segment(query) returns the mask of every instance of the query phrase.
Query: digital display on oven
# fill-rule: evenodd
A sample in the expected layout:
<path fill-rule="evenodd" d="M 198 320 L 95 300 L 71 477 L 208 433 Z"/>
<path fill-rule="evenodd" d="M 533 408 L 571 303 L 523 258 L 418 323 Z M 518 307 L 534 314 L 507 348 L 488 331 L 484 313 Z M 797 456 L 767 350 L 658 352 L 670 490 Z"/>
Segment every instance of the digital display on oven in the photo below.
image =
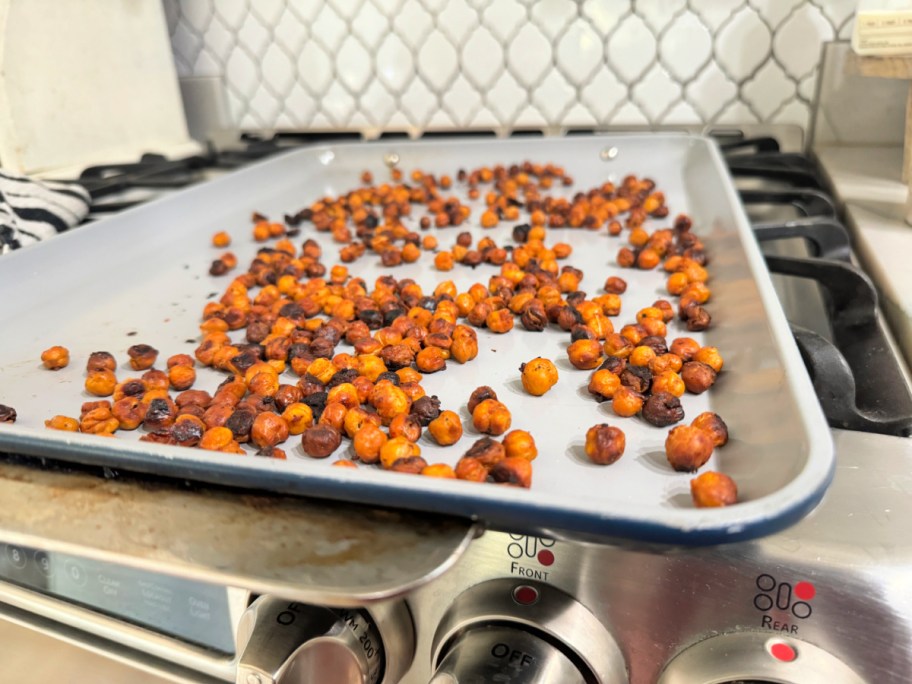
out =
<path fill-rule="evenodd" d="M 144 571 L 124 566 L 57 553 L 53 553 L 0 543 L 0 579 L 58 598 L 82 605 L 94 610 L 184 641 L 229 654 L 234 654 L 234 640 L 231 626 L 227 588 L 219 586 Z"/>

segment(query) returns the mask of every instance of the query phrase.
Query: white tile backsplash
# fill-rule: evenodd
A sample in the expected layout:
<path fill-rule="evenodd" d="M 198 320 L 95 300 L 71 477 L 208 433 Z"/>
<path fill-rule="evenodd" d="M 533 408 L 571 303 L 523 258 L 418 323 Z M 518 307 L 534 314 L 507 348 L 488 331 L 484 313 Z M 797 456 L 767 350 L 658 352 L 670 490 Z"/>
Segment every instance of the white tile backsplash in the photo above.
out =
<path fill-rule="evenodd" d="M 708 123 L 783 122 L 807 126 L 823 42 L 850 34 L 855 0 L 365 0 L 164 0 L 177 68 L 181 76 L 221 76 L 234 122 L 241 128 L 342 129 L 374 135 L 384 130 L 417 131 L 458 128 L 547 128 Z"/>

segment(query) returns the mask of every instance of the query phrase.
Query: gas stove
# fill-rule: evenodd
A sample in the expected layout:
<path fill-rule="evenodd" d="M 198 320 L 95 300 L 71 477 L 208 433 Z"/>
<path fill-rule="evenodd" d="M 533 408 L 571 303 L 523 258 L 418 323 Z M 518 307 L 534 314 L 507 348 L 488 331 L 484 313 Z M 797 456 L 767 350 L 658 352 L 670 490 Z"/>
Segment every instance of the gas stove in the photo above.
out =
<path fill-rule="evenodd" d="M 625 543 L 583 543 L 556 533 L 542 537 L 487 530 L 420 579 L 376 601 L 326 596 L 302 585 L 264 588 L 265 568 L 254 565 L 230 578 L 213 563 L 201 573 L 199 559 L 144 568 L 143 561 L 119 562 L 51 551 L 34 544 L 7 545 L 0 561 L 0 597 L 6 618 L 147 670 L 166 681 L 264 683 L 295 681 L 421 683 L 526 682 L 668 684 L 758 682 L 899 684 L 912 678 L 912 552 L 905 529 L 912 510 L 912 396 L 906 371 L 879 312 L 875 288 L 856 263 L 838 205 L 815 161 L 801 153 L 800 130 L 767 126 L 716 132 L 759 241 L 836 443 L 837 467 L 834 482 L 819 507 L 794 527 L 758 540 L 708 548 L 674 548 Z M 243 138 L 234 145 L 176 162 L 151 155 L 136 165 L 87 169 L 81 179 L 96 199 L 92 220 L 313 140 L 311 136 Z M 126 610 L 85 579 L 104 577 L 126 595 L 144 596 Z M 187 630 L 202 601 L 213 630 Z M 164 546 L 170 542 L 166 532 L 147 532 Z"/>

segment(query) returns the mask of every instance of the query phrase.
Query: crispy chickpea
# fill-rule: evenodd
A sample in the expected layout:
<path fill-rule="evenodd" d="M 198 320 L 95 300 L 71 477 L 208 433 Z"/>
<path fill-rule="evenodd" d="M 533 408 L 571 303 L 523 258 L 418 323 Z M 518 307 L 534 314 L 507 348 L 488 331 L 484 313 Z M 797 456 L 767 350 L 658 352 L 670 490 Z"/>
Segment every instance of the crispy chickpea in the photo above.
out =
<path fill-rule="evenodd" d="M 452 479 L 456 478 L 456 474 L 453 468 L 446 464 L 438 463 L 440 464 L 432 464 L 427 466 L 422 469 L 420 474 L 424 476 L 433 477 Z"/>
<path fill-rule="evenodd" d="M 179 415 L 176 419 L 174 424 L 171 428 L 170 434 L 175 443 L 181 446 L 192 447 L 198 445 L 206 429 L 205 425 L 201 419 L 195 416 L 189 415 Z"/>
<path fill-rule="evenodd" d="M 478 345 L 477 336 L 473 329 L 463 326 L 457 326 L 452 337 L 453 341 L 450 347 L 450 352 L 451 358 L 459 363 L 466 363 L 477 357 L 478 353 Z"/>
<path fill-rule="evenodd" d="M 46 369 L 53 370 L 58 370 L 66 367 L 69 363 L 69 350 L 62 346 L 53 346 L 41 353 L 41 359 Z"/>
<path fill-rule="evenodd" d="M 512 422 L 512 418 L 508 408 L 502 403 L 494 399 L 486 399 L 476 406 L 475 410 L 472 413 L 474 427 L 480 432 L 497 436 L 502 434 L 508 430 Z"/>
<path fill-rule="evenodd" d="M 196 379 L 196 372 L 192 366 L 182 365 L 177 365 L 168 369 L 168 377 L 171 388 L 177 391 L 181 391 L 189 389 L 194 383 Z"/>
<path fill-rule="evenodd" d="M 532 481 L 532 466 L 530 461 L 524 458 L 518 457 L 507 458 L 495 464 L 490 470 L 489 476 L 494 483 L 521 487 L 530 489 Z"/>
<path fill-rule="evenodd" d="M 85 388 L 87 392 L 95 396 L 108 396 L 112 395 L 117 384 L 116 378 L 113 372 L 108 369 L 103 371 L 98 371 L 90 372 L 85 381 Z"/>
<path fill-rule="evenodd" d="M 513 329 L 514 325 L 514 317 L 507 307 L 489 312 L 485 319 L 485 323 L 492 332 L 500 334 L 506 333 Z"/>
<path fill-rule="evenodd" d="M 79 430 L 79 422 L 74 418 L 61 415 L 56 415 L 50 419 L 45 421 L 45 426 L 48 428 L 64 431 L 75 432 Z"/>
<path fill-rule="evenodd" d="M 674 296 L 678 296 L 682 294 L 689 283 L 687 275 L 681 272 L 675 272 L 669 276 L 666 282 L 666 289 L 669 294 Z"/>
<path fill-rule="evenodd" d="M 176 419 L 178 412 L 176 404 L 166 395 L 165 397 L 157 397 L 148 402 L 148 406 L 145 413 L 144 422 L 146 429 L 153 431 L 171 427 Z"/>
<path fill-rule="evenodd" d="M 401 388 L 385 381 L 377 383 L 371 391 L 368 400 L 380 417 L 383 425 L 389 425 L 393 418 L 402 413 L 408 413 L 411 405 L 411 400 Z"/>
<path fill-rule="evenodd" d="M 713 412 L 703 412 L 692 421 L 691 425 L 707 432 L 711 437 L 713 441 L 714 447 L 721 447 L 728 443 L 729 436 L 728 427 L 721 417 L 717 414 Z"/>
<path fill-rule="evenodd" d="M 644 399 L 642 395 L 626 387 L 623 386 L 616 390 L 612 399 L 612 409 L 615 414 L 622 417 L 630 417 L 636 415 L 643 408 Z"/>
<path fill-rule="evenodd" d="M 346 459 L 339 459 L 331 464 L 331 466 L 336 467 L 342 468 L 355 469 L 358 467 L 357 464 L 350 460 Z"/>
<path fill-rule="evenodd" d="M 437 443 L 442 446 L 449 446 L 456 443 L 462 437 L 463 431 L 462 423 L 457 413 L 447 410 L 440 412 L 438 417 L 431 421 L 428 426 L 428 431 Z"/>
<path fill-rule="evenodd" d="M 433 346 L 428 346 L 421 350 L 415 357 L 415 363 L 419 371 L 426 373 L 433 373 L 446 369 L 446 359 L 441 348 Z"/>
<path fill-rule="evenodd" d="M 598 340 L 581 339 L 574 342 L 568 346 L 567 351 L 568 357 L 573 366 L 582 370 L 590 370 L 595 368 L 602 362 L 602 350 L 601 345 Z"/>
<path fill-rule="evenodd" d="M 530 461 L 535 459 L 538 454 L 537 447 L 533 437 L 528 431 L 516 429 L 506 434 L 502 441 L 507 458 L 519 457 Z"/>
<path fill-rule="evenodd" d="M 605 353 L 610 356 L 624 359 L 628 358 L 635 348 L 635 345 L 629 340 L 618 333 L 612 333 L 606 338 L 604 348 Z"/>
<path fill-rule="evenodd" d="M 396 462 L 402 459 L 420 456 L 420 447 L 403 437 L 395 437 L 386 441 L 380 448 L 380 462 L 383 468 L 387 469 L 391 469 Z"/>
<path fill-rule="evenodd" d="M 723 365 L 723 360 L 716 347 L 701 347 L 693 356 L 693 361 L 703 363 L 709 366 L 717 373 L 721 372 Z"/>
<path fill-rule="evenodd" d="M 718 507 L 730 505 L 737 503 L 737 487 L 733 480 L 727 475 L 713 471 L 708 471 L 691 480 L 690 485 L 692 499 L 696 507 L 700 508 L 709 507 Z"/>
<path fill-rule="evenodd" d="M 389 434 L 391 438 L 402 437 L 413 443 L 419 440 L 423 431 L 418 417 L 411 413 L 407 414 L 404 413 L 397 416 L 390 422 L 389 429 Z"/>
<path fill-rule="evenodd" d="M 129 364 L 133 370 L 147 370 L 153 366 L 158 356 L 158 351 L 149 345 L 143 344 L 134 345 L 129 348 L 127 353 L 130 358 Z"/>
<path fill-rule="evenodd" d="M 112 413 L 119 423 L 119 427 L 126 430 L 131 430 L 135 429 L 141 425 L 145 417 L 148 407 L 139 397 L 133 396 L 127 396 L 119 400 L 115 401 L 112 407 Z"/>
<path fill-rule="evenodd" d="M 219 248 L 224 248 L 229 246 L 231 242 L 231 239 L 228 233 L 224 231 L 219 231 L 214 234 L 212 238 L 212 246 Z"/>
<path fill-rule="evenodd" d="M 230 429 L 223 427 L 212 427 L 205 431 L 199 443 L 199 447 L 206 450 L 220 451 L 230 444 L 234 442 L 234 435 Z"/>
<path fill-rule="evenodd" d="M 401 458 L 395 461 L 389 469 L 392 472 L 411 474 L 420 474 L 428 465 L 424 458 L 418 456 L 409 456 L 411 457 Z"/>
<path fill-rule="evenodd" d="M 671 371 L 676 373 L 680 371 L 683 365 L 681 358 L 675 354 L 671 353 L 667 353 L 657 356 L 649 362 L 648 367 L 654 375 L 658 375 L 663 372 L 667 371 Z"/>
<path fill-rule="evenodd" d="M 349 410 L 345 405 L 339 402 L 333 402 L 326 404 L 317 422 L 320 425 L 326 425 L 332 427 L 338 431 L 342 432 L 345 417 Z"/>
<path fill-rule="evenodd" d="M 470 413 L 474 413 L 475 409 L 479 404 L 488 399 L 497 399 L 497 394 L 490 386 L 480 386 L 473 391 L 469 398 L 467 406 Z"/>
<path fill-rule="evenodd" d="M 342 425 L 342 429 L 345 435 L 352 439 L 363 427 L 369 423 L 379 426 L 380 422 L 379 416 L 374 413 L 368 411 L 359 406 L 348 409 L 345 414 Z"/>
<path fill-rule="evenodd" d="M 352 438 L 353 447 L 355 455 L 364 463 L 372 464 L 378 462 L 380 458 L 380 451 L 382 447 L 388 440 L 387 435 L 374 424 L 369 422 L 364 425 Z"/>
<path fill-rule="evenodd" d="M 80 431 L 84 433 L 95 434 L 105 434 L 109 435 L 119 428 L 119 423 L 112 413 L 112 404 L 108 401 L 104 400 L 96 402 L 87 402 L 83 404 L 81 411 L 79 427 Z"/>
<path fill-rule="evenodd" d="M 283 442 L 288 438 L 290 430 L 286 421 L 280 416 L 269 411 L 265 411 L 257 415 L 255 419 L 250 433 L 250 437 L 254 444 L 261 448 L 273 447 Z"/>
<path fill-rule="evenodd" d="M 253 376 L 248 384 L 248 388 L 251 393 L 263 396 L 273 397 L 278 391 L 280 383 L 278 376 L 273 372 L 259 372 Z"/>
<path fill-rule="evenodd" d="M 700 394 L 706 391 L 715 383 L 717 375 L 715 371 L 708 365 L 695 361 L 684 363 L 680 374 L 687 391 L 694 394 Z"/>
<path fill-rule="evenodd" d="M 302 434 L 302 447 L 304 452 L 309 456 L 313 458 L 326 458 L 336 450 L 341 443 L 341 433 L 336 428 L 326 425 L 315 425 L 306 429 Z"/>
<path fill-rule="evenodd" d="M 478 459 L 470 457 L 462 457 L 458 463 L 454 471 L 456 478 L 458 479 L 476 482 L 484 482 L 488 480 L 489 468 L 483 465 Z"/>
<path fill-rule="evenodd" d="M 607 369 L 599 369 L 594 372 L 590 380 L 588 387 L 588 391 L 599 401 L 604 401 L 612 398 L 621 385 L 619 377 L 614 373 Z"/>
<path fill-rule="evenodd" d="M 675 471 L 694 472 L 708 461 L 713 451 L 713 436 L 698 427 L 682 425 L 674 428 L 669 432 L 665 442 L 666 458 Z"/>
<path fill-rule="evenodd" d="M 341 383 L 329 389 L 327 397 L 327 403 L 338 402 L 350 409 L 361 405 L 361 403 L 357 388 L 351 383 Z"/>
<path fill-rule="evenodd" d="M 475 441 L 469 449 L 465 452 L 464 456 L 476 459 L 487 468 L 502 460 L 506 457 L 506 452 L 503 444 L 489 437 L 484 437 Z"/>
<path fill-rule="evenodd" d="M 548 359 L 541 357 L 537 357 L 529 362 L 525 363 L 520 366 L 522 384 L 526 392 L 534 396 L 542 396 L 556 384 L 558 380 L 558 371 L 553 362 Z"/>
<path fill-rule="evenodd" d="M 655 351 L 650 347 L 641 345 L 634 348 L 628 358 L 628 364 L 635 366 L 643 366 L 648 367 L 649 363 L 656 357 Z"/>
<path fill-rule="evenodd" d="M 642 416 L 648 422 L 657 427 L 665 427 L 683 420 L 684 416 L 684 411 L 679 399 L 675 396 L 666 392 L 654 392 L 645 402 L 642 411 Z"/>
<path fill-rule="evenodd" d="M 586 432 L 585 447 L 585 453 L 592 462 L 601 465 L 609 465 L 615 463 L 623 455 L 626 444 L 625 434 L 621 429 L 605 424 L 600 424 L 592 427 Z"/>
<path fill-rule="evenodd" d="M 700 344 L 694 339 L 687 337 L 683 337 L 674 339 L 668 351 L 680 357 L 683 362 L 687 362 L 692 360 L 694 356 L 701 348 Z"/>
<path fill-rule="evenodd" d="M 434 264 L 438 271 L 449 271 L 453 269 L 454 265 L 454 261 L 453 254 L 449 252 L 439 252 L 435 255 Z"/>
<path fill-rule="evenodd" d="M 87 373 L 108 370 L 112 372 L 116 370 L 116 361 L 110 353 L 103 351 L 91 353 L 87 362 L 86 369 Z"/>
<path fill-rule="evenodd" d="M 160 390 L 167 391 L 169 387 L 169 382 L 168 375 L 162 371 L 153 369 L 148 371 L 141 376 L 144 385 L 147 391 Z"/>
<path fill-rule="evenodd" d="M 684 395 L 686 387 L 680 375 L 675 372 L 670 370 L 666 370 L 655 375 L 652 382 L 652 392 L 655 393 L 665 392 L 679 398 Z"/>

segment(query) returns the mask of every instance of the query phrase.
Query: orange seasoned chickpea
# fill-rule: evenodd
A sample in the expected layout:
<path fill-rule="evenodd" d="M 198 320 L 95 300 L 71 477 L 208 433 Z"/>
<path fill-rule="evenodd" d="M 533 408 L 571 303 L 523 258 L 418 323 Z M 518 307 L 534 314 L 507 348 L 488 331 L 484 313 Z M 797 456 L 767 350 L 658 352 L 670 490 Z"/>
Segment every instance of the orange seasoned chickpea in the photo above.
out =
<path fill-rule="evenodd" d="M 357 357 L 357 369 L 360 374 L 372 382 L 376 382 L 380 375 L 388 370 L 382 359 L 377 356 L 369 354 L 359 354 Z"/>
<path fill-rule="evenodd" d="M 439 252 L 435 255 L 434 264 L 438 271 L 449 271 L 453 269 L 454 265 L 454 260 L 452 252 Z"/>
<path fill-rule="evenodd" d="M 372 464 L 378 462 L 380 458 L 380 451 L 382 447 L 388 440 L 387 436 L 378 426 L 371 422 L 367 422 L 354 436 L 352 442 L 355 455 L 364 463 Z"/>
<path fill-rule="evenodd" d="M 553 362 L 548 359 L 542 357 L 538 357 L 520 366 L 522 386 L 530 394 L 534 396 L 542 396 L 556 384 L 558 380 L 558 371 Z"/>
<path fill-rule="evenodd" d="M 192 366 L 184 365 L 177 365 L 168 368 L 168 377 L 170 385 L 175 391 L 181 391 L 189 389 L 194 383 L 196 379 L 196 372 Z"/>
<path fill-rule="evenodd" d="M 456 443 L 462 437 L 463 429 L 459 415 L 452 411 L 446 410 L 440 413 L 438 417 L 431 421 L 428 426 L 428 430 L 436 442 L 442 446 L 449 446 Z"/>
<path fill-rule="evenodd" d="M 651 270 L 657 267 L 661 260 L 658 252 L 649 246 L 640 251 L 636 258 L 636 264 L 639 269 L 646 270 Z"/>
<path fill-rule="evenodd" d="M 680 357 L 672 353 L 667 353 L 655 357 L 649 362 L 648 366 L 655 376 L 665 371 L 672 371 L 677 373 L 681 370 L 683 363 Z"/>
<path fill-rule="evenodd" d="M 667 334 L 667 327 L 664 321 L 660 319 L 646 318 L 640 325 L 645 331 L 647 336 L 665 337 Z"/>
<path fill-rule="evenodd" d="M 451 358 L 459 363 L 466 363 L 477 357 L 478 351 L 478 346 L 477 335 L 474 330 L 465 326 L 457 326 L 452 336 L 453 341 L 450 350 Z"/>
<path fill-rule="evenodd" d="M 651 347 L 645 346 L 638 346 L 633 349 L 628 358 L 629 363 L 634 366 L 648 366 L 651 361 L 656 357 L 656 353 Z"/>
<path fill-rule="evenodd" d="M 143 343 L 138 345 L 134 345 L 129 348 L 127 353 L 130 358 L 129 364 L 133 370 L 147 370 L 153 366 L 157 358 L 159 351 L 150 346 Z"/>
<path fill-rule="evenodd" d="M 690 485 L 692 499 L 696 507 L 700 508 L 709 507 L 718 507 L 730 505 L 737 503 L 737 488 L 735 482 L 727 475 L 713 471 L 708 471 L 691 480 Z"/>
<path fill-rule="evenodd" d="M 607 369 L 595 370 L 590 380 L 588 387 L 588 391 L 599 401 L 604 401 L 612 398 L 620 387 L 620 379 L 616 374 Z"/>
<path fill-rule="evenodd" d="M 498 436 L 502 434 L 508 430 L 512 422 L 512 418 L 508 408 L 502 403 L 494 399 L 486 399 L 477 405 L 472 413 L 473 423 L 474 427 L 480 432 L 491 435 Z"/>
<path fill-rule="evenodd" d="M 716 347 L 701 347 L 693 356 L 693 360 L 708 365 L 717 373 L 721 372 L 723 365 L 723 360 Z"/>
<path fill-rule="evenodd" d="M 674 296 L 678 296 L 682 294 L 689 283 L 689 281 L 686 274 L 679 272 L 671 273 L 666 282 L 666 288 L 668 293 Z"/>
<path fill-rule="evenodd" d="M 379 381 L 372 389 L 368 398 L 370 405 L 374 407 L 381 419 L 383 425 L 388 426 L 394 417 L 402 413 L 408 413 L 411 405 L 411 401 L 406 393 L 400 388 L 387 381 Z"/>
<path fill-rule="evenodd" d="M 675 471 L 694 472 L 707 462 L 713 452 L 713 437 L 707 432 L 695 426 L 678 425 L 669 432 L 665 442 L 666 458 Z"/>
<path fill-rule="evenodd" d="M 348 409 L 344 417 L 342 427 L 344 434 L 351 439 L 367 424 L 371 423 L 377 426 L 380 426 L 380 418 L 374 413 L 368 411 L 359 406 Z"/>
<path fill-rule="evenodd" d="M 533 437 L 528 431 L 518 430 L 513 430 L 506 434 L 502 441 L 507 458 L 519 457 L 530 461 L 535 459 L 538 454 L 537 447 Z"/>
<path fill-rule="evenodd" d="M 629 340 L 618 333 L 613 333 L 608 335 L 605 342 L 604 349 L 605 353 L 610 356 L 620 358 L 628 358 L 636 346 Z"/>
<path fill-rule="evenodd" d="M 45 426 L 48 428 L 64 431 L 75 432 L 79 430 L 79 422 L 74 418 L 61 415 L 56 415 L 50 419 L 45 421 Z"/>
<path fill-rule="evenodd" d="M 415 363 L 419 371 L 423 373 L 433 373 L 446 369 L 446 358 L 442 349 L 435 346 L 428 346 L 421 350 L 415 357 Z"/>
<path fill-rule="evenodd" d="M 422 427 L 418 417 L 412 413 L 406 414 L 398 414 L 390 423 L 389 428 L 389 434 L 391 438 L 399 437 L 403 437 L 412 442 L 416 442 L 420 439 L 422 432 Z"/>
<path fill-rule="evenodd" d="M 595 368 L 602 362 L 602 347 L 598 340 L 580 339 L 569 345 L 567 349 L 568 358 L 573 366 L 582 370 L 590 370 Z"/>
<path fill-rule="evenodd" d="M 267 411 L 258 414 L 254 420 L 250 433 L 250 438 L 252 442 L 262 449 L 273 447 L 285 441 L 288 437 L 290 432 L 288 423 L 280 416 L 274 413 Z"/>
<path fill-rule="evenodd" d="M 117 384 L 116 377 L 111 370 L 90 372 L 85 381 L 85 388 L 87 392 L 95 396 L 108 396 L 112 395 Z"/>
<path fill-rule="evenodd" d="M 231 239 L 228 233 L 224 231 L 219 231 L 213 235 L 212 240 L 212 244 L 214 247 L 221 248 L 228 247 L 231 243 Z"/>
<path fill-rule="evenodd" d="M 683 337 L 673 340 L 669 351 L 681 358 L 682 362 L 688 362 L 692 360 L 694 356 L 701 348 L 700 344 L 694 339 L 687 337 Z"/>
<path fill-rule="evenodd" d="M 626 387 L 622 386 L 615 391 L 612 401 L 612 409 L 616 415 L 623 417 L 630 417 L 636 415 L 642 409 L 644 401 L 643 396 Z"/>
<path fill-rule="evenodd" d="M 318 425 L 324 425 L 329 426 L 340 432 L 343 428 L 345 417 L 349 410 L 345 405 L 339 402 L 334 402 L 326 404 L 318 421 Z"/>
<path fill-rule="evenodd" d="M 325 384 L 330 381 L 338 370 L 330 359 L 324 358 L 316 358 L 307 368 L 307 373 L 314 376 L 321 382 Z"/>
<path fill-rule="evenodd" d="M 421 451 L 419 446 L 411 442 L 404 437 L 395 437 L 390 439 L 380 447 L 380 462 L 383 468 L 387 469 L 391 469 L 398 460 L 420 456 Z"/>
<path fill-rule="evenodd" d="M 454 471 L 457 479 L 478 482 L 483 482 L 487 481 L 489 470 L 479 459 L 472 457 L 464 457 L 459 460 Z"/>
<path fill-rule="evenodd" d="M 125 396 L 122 399 L 115 401 L 112 407 L 112 413 L 119 423 L 119 427 L 126 430 L 131 430 L 135 429 L 141 425 L 145 417 L 148 407 L 138 396 Z"/>
<path fill-rule="evenodd" d="M 58 370 L 66 367 L 69 363 L 69 353 L 68 349 L 62 346 L 53 346 L 41 353 L 41 359 L 46 369 L 53 370 Z"/>
<path fill-rule="evenodd" d="M 726 424 L 720 416 L 713 412 L 703 412 L 692 421 L 691 425 L 707 432 L 711 437 L 713 441 L 714 447 L 720 447 L 727 444 L 729 437 L 728 428 Z"/>
<path fill-rule="evenodd" d="M 457 477 L 454 470 L 450 465 L 439 463 L 429 465 L 423 468 L 420 474 L 424 476 L 453 479 Z"/>
<path fill-rule="evenodd" d="M 253 394 L 272 397 L 277 393 L 280 385 L 279 378 L 275 373 L 265 372 L 260 372 L 252 377 L 248 385 L 249 391 Z"/>
<path fill-rule="evenodd" d="M 289 435 L 300 435 L 307 428 L 313 424 L 313 415 L 311 407 L 298 401 L 287 406 L 283 412 L 282 417 L 288 426 Z"/>
<path fill-rule="evenodd" d="M 489 312 L 484 320 L 489 330 L 495 333 L 502 334 L 510 331 L 514 326 L 514 317 L 507 307 Z"/>
<path fill-rule="evenodd" d="M 334 387 L 330 388 L 327 395 L 327 404 L 335 402 L 341 403 L 349 409 L 360 406 L 361 402 L 357 388 L 351 383 L 341 383 Z"/>
<path fill-rule="evenodd" d="M 623 455 L 626 445 L 626 438 L 624 433 L 621 429 L 605 424 L 600 424 L 592 427 L 587 431 L 585 441 L 585 453 L 592 462 L 601 465 L 609 465 L 615 463 Z"/>
<path fill-rule="evenodd" d="M 234 435 L 230 429 L 225 427 L 213 427 L 206 430 L 203 434 L 199 443 L 199 447 L 206 450 L 217 451 L 233 451 L 235 446 L 240 448 L 234 438 Z"/>
<path fill-rule="evenodd" d="M 352 469 L 356 469 L 358 467 L 356 463 L 350 460 L 346 459 L 339 459 L 331 464 L 331 466 L 335 467 Z"/>
<path fill-rule="evenodd" d="M 652 392 L 655 393 L 665 392 L 679 398 L 684 394 L 686 389 L 684 381 L 679 374 L 671 370 L 666 370 L 655 375 L 652 384 Z"/>

